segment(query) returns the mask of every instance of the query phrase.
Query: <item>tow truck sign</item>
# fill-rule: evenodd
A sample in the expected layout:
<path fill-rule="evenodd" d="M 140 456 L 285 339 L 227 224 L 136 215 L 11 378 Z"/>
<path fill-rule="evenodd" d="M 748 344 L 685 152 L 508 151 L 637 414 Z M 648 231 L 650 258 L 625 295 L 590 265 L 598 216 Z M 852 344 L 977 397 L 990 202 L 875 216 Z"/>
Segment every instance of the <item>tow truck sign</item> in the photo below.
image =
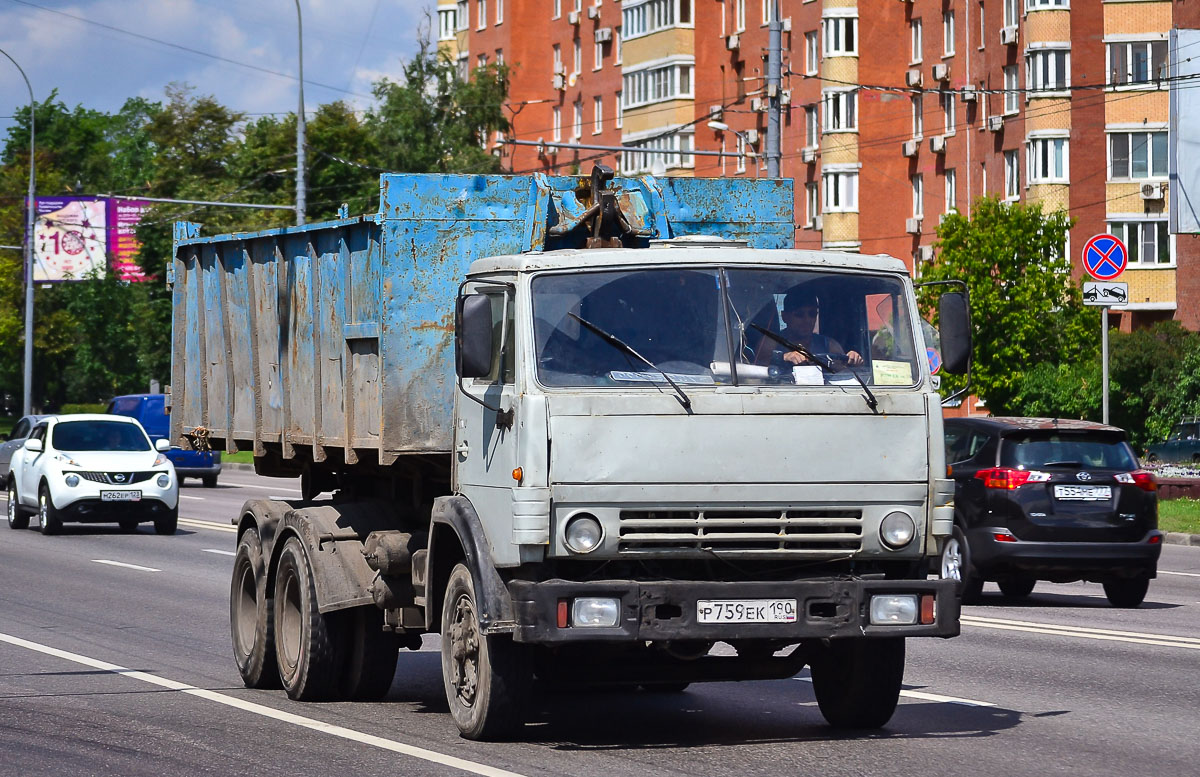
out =
<path fill-rule="evenodd" d="M 1095 306 L 1116 307 L 1127 305 L 1128 300 L 1128 283 L 1103 282 L 1083 282 L 1083 301 L 1085 305 Z"/>

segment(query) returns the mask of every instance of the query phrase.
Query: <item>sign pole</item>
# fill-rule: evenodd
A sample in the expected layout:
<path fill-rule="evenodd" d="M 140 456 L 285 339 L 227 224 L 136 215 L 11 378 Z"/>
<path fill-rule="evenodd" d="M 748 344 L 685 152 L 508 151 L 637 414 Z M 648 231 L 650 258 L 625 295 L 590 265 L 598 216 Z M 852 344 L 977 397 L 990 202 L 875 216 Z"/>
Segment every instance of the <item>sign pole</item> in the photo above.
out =
<path fill-rule="evenodd" d="M 1108 318 L 1109 306 L 1102 306 L 1102 421 L 1106 426 L 1109 422 L 1109 357 Z"/>

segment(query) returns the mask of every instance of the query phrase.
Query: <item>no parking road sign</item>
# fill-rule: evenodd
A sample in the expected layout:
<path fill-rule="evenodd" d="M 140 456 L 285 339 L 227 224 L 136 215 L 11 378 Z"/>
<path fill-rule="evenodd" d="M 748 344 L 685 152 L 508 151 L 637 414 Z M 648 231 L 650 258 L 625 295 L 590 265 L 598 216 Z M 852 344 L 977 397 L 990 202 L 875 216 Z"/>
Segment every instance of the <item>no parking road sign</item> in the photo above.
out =
<path fill-rule="evenodd" d="M 1098 234 L 1089 239 L 1085 245 L 1082 254 L 1084 269 L 1093 278 L 1099 281 L 1111 281 L 1118 277 L 1126 268 L 1128 261 L 1128 251 L 1124 242 L 1119 238 L 1110 234 Z"/>

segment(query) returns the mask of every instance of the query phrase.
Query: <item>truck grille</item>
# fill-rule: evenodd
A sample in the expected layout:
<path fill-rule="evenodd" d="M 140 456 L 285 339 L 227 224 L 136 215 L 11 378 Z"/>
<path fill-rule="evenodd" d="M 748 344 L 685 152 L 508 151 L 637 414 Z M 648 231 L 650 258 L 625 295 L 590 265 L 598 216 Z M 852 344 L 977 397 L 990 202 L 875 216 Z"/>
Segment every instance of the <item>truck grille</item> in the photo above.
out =
<path fill-rule="evenodd" d="M 844 554 L 860 550 L 862 537 L 862 510 L 815 510 L 621 511 L 618 551 L 622 553 L 720 551 L 724 553 L 770 553 L 823 556 Z"/>
<path fill-rule="evenodd" d="M 144 481 L 149 479 L 157 473 L 152 471 L 130 472 L 109 472 L 81 471 L 77 475 L 90 481 L 108 485 L 127 485 Z"/>

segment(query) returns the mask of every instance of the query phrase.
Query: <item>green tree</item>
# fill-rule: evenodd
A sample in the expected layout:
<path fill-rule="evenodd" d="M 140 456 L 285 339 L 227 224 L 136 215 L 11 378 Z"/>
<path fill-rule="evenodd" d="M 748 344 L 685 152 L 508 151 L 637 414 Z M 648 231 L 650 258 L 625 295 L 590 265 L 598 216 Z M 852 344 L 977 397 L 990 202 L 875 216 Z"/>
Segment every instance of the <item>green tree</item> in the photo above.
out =
<path fill-rule="evenodd" d="M 920 281 L 961 279 L 969 287 L 974 335 L 972 389 L 996 415 L 1012 413 L 1026 373 L 1040 363 L 1061 364 L 1091 357 L 1097 347 L 1098 313 L 1083 306 L 1080 289 L 1071 278 L 1069 261 L 1063 250 L 1072 221 L 1063 213 L 1045 214 L 1040 205 L 1009 204 L 987 196 L 974 203 L 971 218 L 952 213 L 938 228 L 937 258 L 922 270 Z M 923 293 L 923 303 L 931 307 L 939 288 Z M 962 385 L 961 377 L 944 382 L 950 390 Z"/>

